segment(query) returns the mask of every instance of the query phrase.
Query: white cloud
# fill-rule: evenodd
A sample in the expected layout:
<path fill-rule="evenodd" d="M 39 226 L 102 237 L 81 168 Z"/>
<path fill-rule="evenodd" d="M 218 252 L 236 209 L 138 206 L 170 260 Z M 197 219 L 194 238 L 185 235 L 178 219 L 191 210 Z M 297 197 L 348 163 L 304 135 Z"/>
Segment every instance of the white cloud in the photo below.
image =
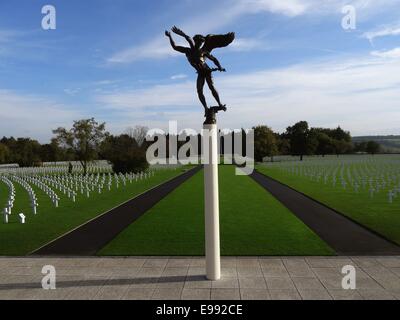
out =
<path fill-rule="evenodd" d="M 189 34 L 193 34 L 201 32 L 205 34 L 212 32 L 228 25 L 241 16 L 247 14 L 252 14 L 260 12 L 269 12 L 286 15 L 293 16 L 303 13 L 307 5 L 302 5 L 301 0 L 288 0 L 284 1 L 278 0 L 238 0 L 234 1 L 230 0 L 223 2 L 218 1 L 217 4 L 210 4 L 211 8 L 205 12 L 200 12 L 196 15 L 192 16 L 190 19 L 179 24 L 182 29 Z M 158 59 L 179 55 L 171 49 L 165 36 L 160 35 L 143 44 L 131 46 L 116 53 L 107 60 L 110 63 L 129 63 L 144 59 Z M 184 43 L 181 38 L 175 37 L 177 43 Z M 251 43 L 255 45 L 255 40 Z"/>
<path fill-rule="evenodd" d="M 372 43 L 375 38 L 383 37 L 388 36 L 395 36 L 400 35 L 400 24 L 395 24 L 397 25 L 393 25 L 389 26 L 389 25 L 381 27 L 372 31 L 366 32 L 361 36 L 367 39 Z"/>
<path fill-rule="evenodd" d="M 71 96 L 75 96 L 77 94 L 81 91 L 81 88 L 67 88 L 63 90 L 65 93 Z"/>
<path fill-rule="evenodd" d="M 228 105 L 228 112 L 219 116 L 220 127 L 239 128 L 265 123 L 282 132 L 290 124 L 303 119 L 308 120 L 312 126 L 341 126 L 352 131 L 353 134 L 400 133 L 393 128 L 398 128 L 400 92 L 397 87 L 400 82 L 400 60 L 370 58 L 363 58 L 307 63 L 283 68 L 236 75 L 220 75 L 216 77 L 216 85 L 220 92 L 222 101 Z M 143 89 L 98 96 L 97 101 L 120 113 L 125 121 L 138 121 L 150 127 L 165 127 L 168 120 L 178 120 L 180 125 L 199 129 L 202 118 L 202 107 L 198 101 L 194 82 L 155 86 Z M 213 101 L 206 88 L 209 104 Z"/>
<path fill-rule="evenodd" d="M 107 80 L 103 80 L 95 81 L 93 82 L 92 85 L 97 86 L 101 86 L 112 85 L 116 83 L 120 82 L 120 80 L 113 80 L 105 79 Z"/>
<path fill-rule="evenodd" d="M 288 0 L 284 1 L 280 0 L 242 0 L 238 2 L 244 12 L 258 12 L 263 11 L 290 16 L 297 16 L 302 14 L 306 11 L 310 4 L 310 1 L 298 0 Z"/>
<path fill-rule="evenodd" d="M 17 31 L 11 30 L 0 30 L 0 56 L 7 56 L 12 54 L 13 50 L 12 51 L 13 46 L 14 45 L 12 45 L 16 38 L 22 35 L 22 33 Z"/>
<path fill-rule="evenodd" d="M 160 30 L 160 34 L 151 40 L 139 45 L 134 45 L 115 53 L 111 57 L 107 59 L 107 62 L 112 63 L 130 63 L 145 59 L 160 59 L 179 55 L 180 54 L 171 49 L 169 42 L 163 33 L 164 30 Z M 228 6 L 228 7 L 220 5 L 204 12 L 199 13 L 191 17 L 192 18 L 179 24 L 180 28 L 189 34 L 195 34 L 200 32 L 199 29 L 203 33 L 209 33 L 231 22 L 238 16 L 240 11 L 237 6 Z M 181 37 L 174 35 L 174 39 L 178 45 L 189 46 Z"/>
<path fill-rule="evenodd" d="M 265 50 L 269 49 L 265 42 L 265 39 L 264 41 L 260 39 L 256 38 L 237 38 L 229 47 L 231 50 L 236 51 L 250 51 L 256 49 L 261 49 Z"/>
<path fill-rule="evenodd" d="M 61 126 L 70 126 L 73 120 L 81 118 L 82 114 L 75 109 L 55 102 L 43 97 L 19 94 L 12 91 L 0 89 L 0 108 L 1 130 L 1 135 L 21 137 L 22 136 L 27 136 L 47 142 L 51 134 L 51 130 Z"/>
<path fill-rule="evenodd" d="M 142 45 L 137 46 L 133 46 L 116 53 L 111 57 L 108 60 L 109 63 L 126 63 L 144 59 L 155 59 L 164 58 L 170 56 L 178 55 L 178 53 L 172 50 L 169 46 L 166 38 L 157 37 L 157 38 L 149 42 Z"/>
<path fill-rule="evenodd" d="M 179 26 L 189 34 L 193 34 L 201 32 L 205 34 L 218 31 L 233 23 L 237 19 L 242 16 L 251 14 L 268 13 L 293 17 L 309 14 L 314 15 L 341 14 L 341 9 L 344 5 L 351 4 L 356 7 L 359 18 L 379 12 L 382 10 L 390 10 L 399 0 L 327 0 L 327 1 L 315 0 L 229 0 L 207 3 L 208 10 L 199 12 L 188 20 L 179 22 Z M 107 59 L 107 63 L 130 63 L 145 59 L 160 59 L 179 55 L 169 47 L 167 39 L 161 34 L 164 30 L 160 30 L 160 35 L 155 36 L 152 40 L 139 45 L 130 46 L 117 52 Z M 254 45 L 253 49 L 258 48 L 263 48 L 253 38 L 252 43 Z M 246 48 L 239 44 L 236 48 Z M 177 37 L 177 41 L 182 40 Z"/>
<path fill-rule="evenodd" d="M 284 1 L 278 0 L 239 0 L 235 2 L 236 10 L 239 11 L 238 14 L 242 14 L 263 12 L 269 12 L 277 14 L 281 14 L 289 16 L 296 16 L 304 13 L 308 6 L 308 1 L 298 0 L 288 0 Z"/>
<path fill-rule="evenodd" d="M 15 31 L 9 30 L 0 30 L 0 43 L 3 43 L 8 42 L 15 38 L 15 37 L 19 35 L 19 33 Z"/>
<path fill-rule="evenodd" d="M 116 94 L 106 94 L 97 96 L 96 101 L 101 103 L 111 109 L 124 111 L 129 110 L 134 110 L 152 107 L 179 107 L 191 105 L 195 95 L 191 94 L 193 91 L 193 82 L 183 82 L 185 83 L 180 83 L 164 85 L 157 85 L 149 88 L 120 92 Z"/>
<path fill-rule="evenodd" d="M 186 74 L 178 74 L 171 76 L 170 79 L 173 80 L 179 80 L 184 79 L 188 77 Z"/>
<path fill-rule="evenodd" d="M 373 51 L 370 53 L 374 56 L 382 58 L 386 58 L 395 59 L 400 58 L 400 47 L 385 51 Z"/>

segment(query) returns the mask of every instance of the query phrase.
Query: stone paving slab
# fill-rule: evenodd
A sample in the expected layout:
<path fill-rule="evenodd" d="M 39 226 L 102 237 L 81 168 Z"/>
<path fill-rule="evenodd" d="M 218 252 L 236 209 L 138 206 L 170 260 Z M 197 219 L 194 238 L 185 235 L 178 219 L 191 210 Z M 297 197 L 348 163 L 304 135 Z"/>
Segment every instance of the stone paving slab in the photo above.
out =
<path fill-rule="evenodd" d="M 0 257 L 0 300 L 26 299 L 31 300 L 45 300 L 49 299 L 60 300 L 69 299 L 86 300 L 93 299 L 164 300 L 240 300 L 301 300 L 400 300 L 400 256 L 378 257 L 358 257 L 222 257 L 222 279 L 218 281 L 205 280 L 204 271 L 205 262 L 203 257 L 53 257 L 20 257 Z M 41 270 L 44 265 L 53 265 L 56 269 L 56 290 L 44 290 L 41 286 L 42 275 Z M 344 290 L 341 285 L 343 276 L 341 270 L 344 265 L 351 265 L 355 267 L 357 275 L 356 282 L 356 290 Z"/>

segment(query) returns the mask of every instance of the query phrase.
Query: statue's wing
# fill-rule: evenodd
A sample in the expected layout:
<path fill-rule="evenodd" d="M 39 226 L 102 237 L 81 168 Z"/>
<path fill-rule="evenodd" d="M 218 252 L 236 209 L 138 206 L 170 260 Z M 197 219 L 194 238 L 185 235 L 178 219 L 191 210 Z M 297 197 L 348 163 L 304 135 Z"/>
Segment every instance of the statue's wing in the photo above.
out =
<path fill-rule="evenodd" d="M 211 34 L 206 36 L 205 41 L 205 42 L 202 49 L 206 51 L 211 53 L 212 50 L 216 48 L 220 48 L 225 47 L 232 43 L 233 42 L 235 38 L 235 32 L 231 32 L 223 35 L 213 35 Z"/>

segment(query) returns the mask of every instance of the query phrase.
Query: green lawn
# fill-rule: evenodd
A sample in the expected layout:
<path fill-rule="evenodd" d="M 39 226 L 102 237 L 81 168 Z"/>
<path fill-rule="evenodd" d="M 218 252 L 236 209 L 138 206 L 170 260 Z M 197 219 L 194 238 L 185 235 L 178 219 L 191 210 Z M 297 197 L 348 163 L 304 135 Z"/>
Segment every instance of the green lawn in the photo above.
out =
<path fill-rule="evenodd" d="M 28 194 L 18 183 L 14 183 L 16 191 L 16 199 L 9 224 L 0 223 L 0 255 L 25 255 L 79 225 L 155 186 L 181 173 L 181 170 L 167 170 L 157 170 L 154 176 L 148 179 L 130 183 L 128 182 L 126 188 L 121 185 L 117 190 L 114 185 L 111 191 L 105 191 L 102 195 L 94 191 L 89 199 L 84 195 L 79 195 L 75 204 L 60 192 L 57 192 L 61 199 L 59 207 L 55 208 L 52 204 L 49 198 L 45 193 L 33 186 L 37 196 L 39 204 L 37 216 L 33 215 L 32 210 L 29 205 L 29 198 Z M 23 212 L 27 217 L 26 224 L 19 224 L 17 214 Z M 0 192 L 1 196 L 0 201 L 3 201 L 3 193 L 7 193 L 7 188 L 4 183 L 0 183 Z"/>
<path fill-rule="evenodd" d="M 8 199 L 8 188 L 6 184 L 4 182 L 0 181 L 0 207 L 1 223 L 3 218 L 2 216 L 3 212 L 2 211 L 6 204 Z"/>
<path fill-rule="evenodd" d="M 335 252 L 287 209 L 248 176 L 235 176 L 233 166 L 220 166 L 219 172 L 220 182 L 220 216 L 221 238 L 221 254 L 226 255 L 331 255 Z M 101 255 L 204 255 L 203 171 L 201 171 L 156 205 L 130 226 L 98 253 Z"/>
<path fill-rule="evenodd" d="M 274 166 L 259 165 L 257 170 L 313 198 L 342 213 L 386 237 L 400 244 L 400 210 L 397 204 L 389 204 L 387 194 L 384 192 L 377 194 L 371 199 L 368 192 L 356 192 L 350 188 L 344 189 L 340 186 L 333 187 L 331 183 L 316 182 L 304 177 L 288 174 L 279 168 Z"/>

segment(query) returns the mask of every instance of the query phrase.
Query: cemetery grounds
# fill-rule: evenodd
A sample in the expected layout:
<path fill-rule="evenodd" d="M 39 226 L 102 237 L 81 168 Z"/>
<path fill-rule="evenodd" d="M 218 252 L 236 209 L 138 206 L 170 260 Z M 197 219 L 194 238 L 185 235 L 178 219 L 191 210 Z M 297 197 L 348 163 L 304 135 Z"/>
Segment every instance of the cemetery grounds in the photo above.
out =
<path fill-rule="evenodd" d="M 310 229 L 269 193 L 248 176 L 235 175 L 235 167 L 231 165 L 219 165 L 221 254 L 231 256 L 284 255 L 335 255 L 334 251 Z M 129 226 L 98 253 L 101 255 L 187 255 L 191 256 L 204 255 L 204 211 L 203 170 L 199 172 L 158 203 L 137 221 Z"/>
<path fill-rule="evenodd" d="M 59 172 L 57 168 L 33 169 L 35 168 L 13 170 L 1 176 L 0 187 L 1 203 L 6 205 L 13 193 L 13 207 L 8 223 L 0 223 L 0 255 L 26 255 L 73 229 L 145 191 L 182 173 L 188 167 L 158 168 L 151 168 L 149 172 L 136 175 L 116 175 L 111 173 L 111 169 L 94 167 L 86 177 L 79 173 L 71 176 L 65 173 L 66 167 Z M 235 175 L 235 166 L 220 165 L 221 245 L 222 255 L 335 255 L 334 251 L 300 220 L 270 194 L 249 177 Z M 97 253 L 100 255 L 204 255 L 204 216 L 203 169 L 173 191 L 123 231 L 112 241 Z M 19 222 L 18 212 L 24 212 L 27 221 L 23 224 Z M 33 198 L 37 204 L 35 216 L 32 205 Z M 11 181 L 13 191 L 5 181 Z"/>
<path fill-rule="evenodd" d="M 117 175 L 111 172 L 111 166 L 107 164 L 89 166 L 88 174 L 84 176 L 79 165 L 74 165 L 73 175 L 67 174 L 67 165 L 50 166 L 35 168 L 9 168 L 0 170 L 0 196 L 1 218 L 4 219 L 4 209 L 12 207 L 11 212 L 8 216 L 8 223 L 0 222 L 0 255 L 25 255 L 54 239 L 132 198 L 182 173 L 182 168 L 176 166 L 152 168 L 148 171 L 135 174 Z M 22 224 L 18 214 L 24 213 L 26 223 Z"/>
<path fill-rule="evenodd" d="M 400 155 L 346 155 L 344 156 L 308 157 L 302 162 L 289 158 L 278 159 L 274 162 L 265 163 L 257 166 L 258 171 L 281 182 L 302 193 L 334 209 L 373 231 L 400 245 Z"/>
<path fill-rule="evenodd" d="M 0 255 L 26 255 L 86 222 L 150 189 L 169 180 L 185 171 L 188 167 L 151 167 L 149 171 L 136 174 L 117 175 L 111 172 L 110 165 L 96 165 L 90 168 L 89 174 L 85 176 L 75 167 L 73 176 L 68 174 L 66 166 L 51 166 L 43 168 L 9 168 L 0 172 L 0 208 L 13 207 L 8 223 L 0 223 Z M 400 245 L 400 155 L 353 155 L 347 156 L 306 157 L 302 162 L 292 157 L 278 158 L 276 162 L 256 165 L 257 170 L 324 204 L 388 239 Z M 234 256 L 291 255 L 336 255 L 335 251 L 287 208 L 249 176 L 236 176 L 234 166 L 219 165 L 220 203 L 221 254 Z M 98 251 L 97 255 L 117 255 L 204 256 L 204 210 L 203 171 L 201 170 L 165 197 Z M 22 225 L 18 213 L 24 213 L 26 221 Z"/>

